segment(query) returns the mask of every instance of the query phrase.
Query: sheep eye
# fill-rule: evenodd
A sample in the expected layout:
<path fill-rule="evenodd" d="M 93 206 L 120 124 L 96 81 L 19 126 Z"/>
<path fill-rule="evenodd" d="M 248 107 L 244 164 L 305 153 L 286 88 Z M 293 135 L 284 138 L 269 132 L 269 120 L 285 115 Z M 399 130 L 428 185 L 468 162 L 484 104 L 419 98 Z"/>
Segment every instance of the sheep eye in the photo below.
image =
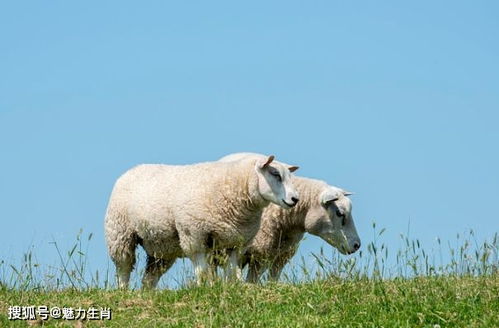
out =
<path fill-rule="evenodd" d="M 346 222 L 346 217 L 344 213 L 338 209 L 336 210 L 336 214 L 340 219 L 341 217 L 341 222 L 342 226 L 345 226 Z"/>
<path fill-rule="evenodd" d="M 270 170 L 270 174 L 275 177 L 277 177 L 275 178 L 279 181 L 282 181 L 282 179 L 278 171 L 276 170 Z"/>

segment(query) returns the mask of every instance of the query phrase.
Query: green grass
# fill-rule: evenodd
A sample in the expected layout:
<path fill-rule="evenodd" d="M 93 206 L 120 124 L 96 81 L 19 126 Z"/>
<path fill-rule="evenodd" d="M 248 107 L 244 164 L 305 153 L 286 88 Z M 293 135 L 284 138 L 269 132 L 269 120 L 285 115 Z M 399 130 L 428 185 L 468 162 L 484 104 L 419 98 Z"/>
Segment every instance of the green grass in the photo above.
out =
<path fill-rule="evenodd" d="M 299 284 L 274 284 L 258 285 L 217 283 L 213 286 L 187 288 L 174 291 L 169 290 L 144 292 L 95 289 L 80 291 L 72 289 L 48 292 L 10 290 L 4 287 L 0 292 L 0 327 L 25 327 L 27 322 L 7 320 L 8 305 L 32 304 L 63 307 L 110 307 L 114 313 L 111 321 L 86 321 L 84 326 L 135 327 L 174 326 L 187 327 L 311 327 L 316 326 L 339 327 L 439 327 L 499 327 L 499 276 L 495 274 L 490 276 L 421 277 L 409 279 L 392 279 L 388 280 L 366 279 L 351 280 L 331 279 Z M 57 327 L 74 326 L 74 322 L 50 319 L 44 325 Z"/>
<path fill-rule="evenodd" d="M 31 247 L 17 264 L 0 261 L 0 327 L 21 327 L 41 325 L 51 327 L 238 327 L 446 327 L 499 327 L 499 234 L 495 234 L 492 240 L 479 242 L 475 238 L 473 231 L 457 236 L 457 242 L 444 244 L 438 238 L 436 247 L 426 251 L 418 241 L 401 235 L 401 248 L 391 253 L 381 241 L 384 229 L 377 231 L 373 222 L 373 239 L 354 257 L 326 256 L 322 250 L 313 256 L 314 261 L 306 261 L 287 268 L 281 283 L 248 284 L 215 282 L 212 286 L 193 287 L 189 280 L 192 275 L 186 272 L 180 289 L 151 291 L 131 290 L 126 291 L 114 289 L 114 277 L 108 270 L 89 272 L 88 246 L 93 234 L 83 238 L 81 230 L 73 246 L 64 252 L 54 240 L 54 249 L 60 261 L 58 265 L 40 264 Z M 8 309 L 12 306 L 34 306 L 85 308 L 111 308 L 113 320 L 97 321 L 73 321 L 50 319 L 46 321 L 12 321 L 8 319 Z M 136 281 L 140 274 L 140 270 L 135 275 Z"/>

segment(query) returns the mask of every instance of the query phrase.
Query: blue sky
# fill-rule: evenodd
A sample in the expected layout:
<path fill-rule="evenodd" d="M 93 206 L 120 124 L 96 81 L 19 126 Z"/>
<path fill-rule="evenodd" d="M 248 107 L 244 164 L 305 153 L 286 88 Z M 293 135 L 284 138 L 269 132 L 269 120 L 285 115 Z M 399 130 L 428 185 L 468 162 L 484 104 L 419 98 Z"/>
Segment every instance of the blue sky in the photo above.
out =
<path fill-rule="evenodd" d="M 237 3 L 231 1 L 202 3 L 109 1 L 105 2 L 8 2 L 0 4 L 0 187 L 2 259 L 18 259 L 30 245 L 34 245 L 41 263 L 57 263 L 57 255 L 49 242 L 53 238 L 62 245 L 71 244 L 80 228 L 95 235 L 88 253 L 91 269 L 105 268 L 108 262 L 103 235 L 103 216 L 114 181 L 120 174 L 138 163 L 190 163 L 216 159 L 231 152 L 248 151 L 275 154 L 278 159 L 300 166 L 299 175 L 318 178 L 352 191 L 356 224 L 365 244 L 372 238 L 371 221 L 387 229 L 384 240 L 391 248 L 398 248 L 400 232 L 405 233 L 410 221 L 410 234 L 431 245 L 437 235 L 446 240 L 471 227 L 480 238 L 489 238 L 498 231 L 499 165 L 499 23 L 497 2 L 423 1 L 403 4 L 397 1 L 369 2 L 320 1 L 309 3 L 292 1 Z M 300 250 L 304 256 L 324 245 L 318 238 L 308 237 Z"/>

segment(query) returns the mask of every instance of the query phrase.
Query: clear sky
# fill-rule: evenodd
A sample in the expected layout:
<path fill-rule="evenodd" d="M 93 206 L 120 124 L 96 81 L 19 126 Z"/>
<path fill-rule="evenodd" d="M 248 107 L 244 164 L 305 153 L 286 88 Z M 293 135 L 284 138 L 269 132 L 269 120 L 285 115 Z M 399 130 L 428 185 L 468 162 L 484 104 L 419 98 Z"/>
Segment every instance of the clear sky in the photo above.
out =
<path fill-rule="evenodd" d="M 57 263 L 57 255 L 49 240 L 56 239 L 62 246 L 71 244 L 80 228 L 95 235 L 88 253 L 91 269 L 105 269 L 108 262 L 103 233 L 103 216 L 114 181 L 127 169 L 139 163 L 162 163 L 177 164 L 213 160 L 232 152 L 250 151 L 276 155 L 279 160 L 300 166 L 299 175 L 318 178 L 357 193 L 353 197 L 355 221 L 365 246 L 372 236 L 371 221 L 387 229 L 384 239 L 389 247 L 398 248 L 400 232 L 406 233 L 409 221 L 411 235 L 431 245 L 436 237 L 452 240 L 456 234 L 472 227 L 482 240 L 498 231 L 499 167 L 499 4 L 495 1 L 365 1 L 253 1 L 249 2 L 89 1 L 5 1 L 0 4 L 0 220 L 0 259 L 17 259 L 33 244 L 40 263 Z M 299 251 L 306 257 L 324 244 L 316 237 L 308 237 Z"/>

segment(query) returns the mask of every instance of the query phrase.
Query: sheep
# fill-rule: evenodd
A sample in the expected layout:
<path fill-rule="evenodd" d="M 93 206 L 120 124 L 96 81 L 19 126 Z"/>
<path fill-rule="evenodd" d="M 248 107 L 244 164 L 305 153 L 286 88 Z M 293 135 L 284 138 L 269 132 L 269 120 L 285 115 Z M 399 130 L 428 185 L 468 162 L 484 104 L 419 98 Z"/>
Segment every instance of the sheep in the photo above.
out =
<path fill-rule="evenodd" d="M 118 286 L 125 289 L 128 285 L 130 274 L 135 264 L 135 248 L 140 244 L 147 253 L 147 262 L 145 272 L 142 280 L 143 288 L 154 288 L 160 278 L 173 264 L 178 257 L 188 257 L 192 260 L 198 284 L 208 277 L 207 255 L 216 248 L 228 250 L 230 264 L 235 276 L 241 280 L 241 272 L 238 263 L 240 254 L 258 231 L 263 208 L 271 202 L 289 210 L 298 203 L 298 194 L 290 182 L 292 174 L 298 167 L 274 161 L 274 156 L 261 156 L 230 163 L 210 162 L 187 165 L 142 164 L 131 169 L 122 175 L 116 182 L 110 197 L 105 219 L 105 232 L 108 251 L 116 267 Z"/>
<path fill-rule="evenodd" d="M 283 268 L 296 252 L 305 232 L 318 236 L 337 249 L 343 254 L 352 254 L 360 248 L 361 242 L 356 230 L 352 215 L 352 204 L 348 197 L 351 193 L 327 184 L 323 181 L 295 176 L 292 180 L 300 195 L 300 204 L 288 211 L 283 211 L 279 208 L 271 204 L 263 211 L 260 229 L 248 247 L 240 263 L 242 267 L 249 265 L 247 282 L 257 282 L 264 271 L 269 268 L 269 278 L 277 281 Z M 227 162 L 250 158 L 261 155 L 249 153 L 238 153 L 223 157 L 220 161 Z"/>

